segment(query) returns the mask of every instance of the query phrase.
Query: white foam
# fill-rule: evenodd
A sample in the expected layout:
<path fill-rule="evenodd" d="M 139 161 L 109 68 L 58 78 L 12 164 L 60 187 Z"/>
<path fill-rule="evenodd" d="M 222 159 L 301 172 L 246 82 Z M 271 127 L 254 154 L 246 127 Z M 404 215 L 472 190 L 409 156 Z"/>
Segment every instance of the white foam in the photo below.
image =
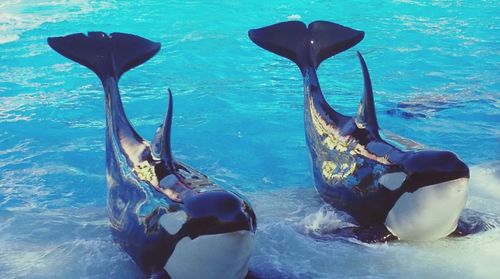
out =
<path fill-rule="evenodd" d="M 273 276 L 276 271 L 284 271 L 285 277 L 306 278 L 331 278 L 333 273 L 341 277 L 372 277 L 376 273 L 381 278 L 440 278 L 458 277 L 463 278 L 497 278 L 500 273 L 500 267 L 496 263 L 500 261 L 500 229 L 498 225 L 500 217 L 500 196 L 499 162 L 471 167 L 471 173 L 469 203 L 465 206 L 470 214 L 482 216 L 491 226 L 490 230 L 465 237 L 454 238 L 450 237 L 431 242 L 397 241 L 386 244 L 355 244 L 351 241 L 346 242 L 328 238 L 336 229 L 353 226 L 348 223 L 353 221 L 342 213 L 322 203 L 318 195 L 307 188 L 297 189 L 281 189 L 271 193 L 263 191 L 252 193 L 249 197 L 255 207 L 258 218 L 258 225 L 256 247 L 251 267 L 258 274 Z M 326 236 L 327 241 L 320 241 L 309 234 Z"/>
<path fill-rule="evenodd" d="M 298 20 L 302 19 L 301 18 L 301 16 L 297 14 L 291 14 L 293 15 L 289 15 L 287 18 L 289 21 Z"/>
<path fill-rule="evenodd" d="M 498 162 L 471 167 L 469 204 L 465 207 L 477 211 L 482 215 L 486 212 L 494 225 L 489 231 L 459 238 L 447 238 L 430 242 L 410 242 L 398 241 L 380 245 L 360 245 L 338 240 L 320 241 L 304 232 L 327 235 L 333 231 L 350 226 L 351 219 L 342 212 L 324 204 L 312 186 L 299 188 L 287 187 L 270 191 L 261 190 L 245 193 L 257 212 L 258 224 L 256 235 L 256 248 L 251 260 L 251 269 L 259 274 L 269 272 L 267 278 L 279 278 L 276 273 L 284 275 L 280 278 L 332 278 L 332 274 L 348 278 L 372 277 L 377 274 L 384 278 L 497 278 L 500 270 L 500 232 L 499 222 L 500 214 Z M 35 274 L 37 278 L 137 278 L 141 276 L 141 272 L 126 253 L 113 243 L 107 223 L 106 209 L 104 205 L 98 208 L 66 209 L 40 211 L 39 201 L 31 197 L 47 195 L 39 192 L 19 195 L 37 207 L 18 210 L 11 207 L 2 211 L 0 227 L 0 274 L 5 278 L 20 278 Z M 27 173 L 36 178 L 48 172 L 31 167 L 13 177 L 0 181 L 0 195 L 16 198 L 17 196 L 7 191 L 9 185 L 17 186 L 13 190 L 33 191 L 26 185 L 18 184 Z"/>
<path fill-rule="evenodd" d="M 500 160 L 495 162 L 489 163 L 471 167 L 470 170 L 470 192 L 473 196 L 491 199 L 498 201 L 500 200 Z"/>
<path fill-rule="evenodd" d="M 42 1 L 3 0 L 0 6 L 0 44 L 3 44 L 19 40 L 22 34 L 27 31 L 35 29 L 45 23 L 53 23 L 63 21 L 76 16 L 96 11 L 109 6 L 107 3 L 94 3 L 91 5 L 88 1 L 82 0 L 74 0 L 64 1 L 60 0 Z"/>
<path fill-rule="evenodd" d="M 302 227 L 303 226 L 306 233 L 312 233 L 321 235 L 330 233 L 341 228 L 350 227 L 354 226 L 350 221 L 350 217 L 346 214 L 340 211 L 335 210 L 335 209 L 328 205 L 322 205 L 319 210 L 306 216 L 301 222 Z"/>

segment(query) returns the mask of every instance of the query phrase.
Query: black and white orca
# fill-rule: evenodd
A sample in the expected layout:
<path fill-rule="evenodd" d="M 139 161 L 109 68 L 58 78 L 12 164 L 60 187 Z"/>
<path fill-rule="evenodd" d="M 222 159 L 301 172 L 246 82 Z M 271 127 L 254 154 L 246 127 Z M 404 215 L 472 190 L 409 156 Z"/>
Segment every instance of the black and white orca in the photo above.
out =
<path fill-rule="evenodd" d="M 169 89 L 169 102 L 166 118 L 158 130 L 152 143 L 148 143 L 133 129 L 124 112 L 118 88 L 118 81 L 126 71 L 143 63 L 155 55 L 161 49 L 159 44 L 131 34 L 92 32 L 87 35 L 79 34 L 49 38 L 48 43 L 55 50 L 64 56 L 89 68 L 100 78 L 105 92 L 106 118 L 106 160 L 108 188 L 108 212 L 113 236 L 147 275 L 153 278 L 244 278 L 248 272 L 249 259 L 253 249 L 256 217 L 249 203 L 238 195 L 218 187 L 202 173 L 174 159 L 172 155 L 170 139 L 172 120 L 172 96 Z"/>
<path fill-rule="evenodd" d="M 364 80 L 364 92 L 356 117 L 348 117 L 334 110 L 326 101 L 320 88 L 316 71 L 322 61 L 354 46 L 364 38 L 364 32 L 326 21 L 316 21 L 308 25 L 298 21 L 290 21 L 248 31 L 250 39 L 260 47 L 287 58 L 296 63 L 302 73 L 304 84 L 304 117 L 307 145 L 309 150 L 315 186 L 323 199 L 338 209 L 345 211 L 354 217 L 360 225 L 360 229 L 354 230 L 355 236 L 366 242 L 384 241 L 392 239 L 413 240 L 434 240 L 447 236 L 456 230 L 460 215 L 465 206 L 468 188 L 469 168 L 454 154 L 447 151 L 403 151 L 384 140 L 380 133 L 375 110 L 372 87 L 367 67 L 363 58 L 358 51 L 358 57 L 361 64 Z"/>

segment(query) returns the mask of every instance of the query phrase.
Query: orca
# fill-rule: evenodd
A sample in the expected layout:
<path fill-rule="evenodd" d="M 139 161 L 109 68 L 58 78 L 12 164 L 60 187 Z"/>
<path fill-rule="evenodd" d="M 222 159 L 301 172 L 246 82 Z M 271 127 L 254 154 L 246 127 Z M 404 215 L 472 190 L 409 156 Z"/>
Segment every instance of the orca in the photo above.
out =
<path fill-rule="evenodd" d="M 248 31 L 250 39 L 260 47 L 291 60 L 297 64 L 303 77 L 304 91 L 304 118 L 306 141 L 308 147 L 314 184 L 322 199 L 335 207 L 350 214 L 359 223 L 359 227 L 351 231 L 354 237 L 366 242 L 376 242 L 396 239 L 420 241 L 436 240 L 451 234 L 456 230 L 460 215 L 465 206 L 468 191 L 469 169 L 454 153 L 447 151 L 405 151 L 386 141 L 380 132 L 375 110 L 373 92 L 370 77 L 365 61 L 358 51 L 358 56 L 364 79 L 364 91 L 356 117 L 348 117 L 333 109 L 326 101 L 320 87 L 316 71 L 322 61 L 354 46 L 364 38 L 364 32 L 334 23 L 325 21 L 314 21 L 307 26 L 301 21 L 288 21 Z"/>
<path fill-rule="evenodd" d="M 48 44 L 60 54 L 91 69 L 99 78 L 105 91 L 106 123 L 106 162 L 108 193 L 108 212 L 112 236 L 150 278 L 243 278 L 247 275 L 249 261 L 254 245 L 254 235 L 256 228 L 256 219 L 253 209 L 247 200 L 214 184 L 207 176 L 187 165 L 174 159 L 171 149 L 172 104 L 172 92 L 168 90 L 168 109 L 163 123 L 158 129 L 152 143 L 145 141 L 134 129 L 125 114 L 118 87 L 119 78 L 127 71 L 147 61 L 159 51 L 160 44 L 131 34 L 117 33 L 90 32 L 86 35 L 82 33 L 48 38 Z"/>

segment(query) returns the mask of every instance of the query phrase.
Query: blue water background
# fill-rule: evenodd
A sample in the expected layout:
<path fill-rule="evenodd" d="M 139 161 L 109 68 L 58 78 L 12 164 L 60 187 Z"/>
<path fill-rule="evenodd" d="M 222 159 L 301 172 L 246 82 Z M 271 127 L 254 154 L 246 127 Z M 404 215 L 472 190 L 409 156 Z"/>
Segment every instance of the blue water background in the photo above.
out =
<path fill-rule="evenodd" d="M 220 1 L 216 4 L 200 1 L 25 1 L 6 0 L 0 3 L 0 273 L 2 278 L 136 278 L 142 276 L 131 260 L 112 241 L 107 227 L 104 137 L 104 97 L 99 81 L 93 73 L 55 53 L 46 45 L 46 38 L 79 32 L 96 31 L 134 33 L 162 43 L 162 50 L 150 61 L 124 75 L 120 84 L 125 110 L 134 127 L 147 139 L 151 139 L 166 110 L 166 90 L 171 87 L 174 96 L 173 150 L 175 157 L 202 171 L 220 185 L 240 192 L 251 200 L 258 217 L 257 246 L 251 265 L 262 274 L 278 274 L 291 278 L 407 278 L 440 277 L 493 278 L 500 273 L 500 165 L 500 78 L 500 4 L 496 1 L 280 1 Z M 340 239 L 317 240 L 309 235 L 328 236 L 327 232 L 350 221 L 345 215 L 323 205 L 312 184 L 304 139 L 302 79 L 295 65 L 254 45 L 247 37 L 247 30 L 282 21 L 298 19 L 307 22 L 320 19 L 337 22 L 366 32 L 365 39 L 356 47 L 324 62 L 319 69 L 319 78 L 324 92 L 332 107 L 348 115 L 355 114 L 362 91 L 362 77 L 355 50 L 363 53 L 371 73 L 380 125 L 385 131 L 414 141 L 407 144 L 454 151 L 471 166 L 471 185 L 468 209 L 478 211 L 489 218 L 492 230 L 464 239 L 450 239 L 427 243 L 394 243 L 386 245 L 364 245 Z"/>

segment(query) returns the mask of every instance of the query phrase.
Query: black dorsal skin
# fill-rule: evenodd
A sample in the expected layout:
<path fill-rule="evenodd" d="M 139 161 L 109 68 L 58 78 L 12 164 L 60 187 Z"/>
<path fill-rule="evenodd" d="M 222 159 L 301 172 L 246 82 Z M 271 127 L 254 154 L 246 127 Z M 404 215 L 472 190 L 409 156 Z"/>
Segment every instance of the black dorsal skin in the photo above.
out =
<path fill-rule="evenodd" d="M 173 158 L 170 141 L 173 109 L 172 95 L 169 89 L 169 104 L 164 122 L 158 130 L 154 140 L 151 144 L 145 141 L 134 129 L 125 115 L 118 87 L 118 81 L 125 72 L 143 63 L 155 55 L 160 50 L 160 44 L 131 34 L 117 33 L 107 34 L 100 32 L 91 32 L 86 35 L 81 33 L 60 37 L 49 38 L 48 42 L 51 47 L 62 55 L 91 69 L 101 80 L 105 92 L 106 114 L 106 163 L 108 186 L 108 213 L 114 238 L 124 248 L 147 275 L 156 278 L 170 278 L 164 268 L 179 241 L 186 237 L 194 239 L 200 236 L 228 233 L 242 230 L 254 233 L 256 228 L 256 218 L 250 205 L 246 200 L 235 194 L 218 187 L 203 174 Z M 186 216 L 185 221 L 177 232 L 171 234 L 159 223 L 162 217 L 180 212 Z"/>
<path fill-rule="evenodd" d="M 249 36 L 252 41 L 261 47 L 295 62 L 300 69 L 304 82 L 304 117 L 306 140 L 310 153 L 315 186 L 323 199 L 337 208 L 347 212 L 355 218 L 361 226 L 377 232 L 378 236 L 366 237 L 366 230 L 359 239 L 370 241 L 384 241 L 395 238 L 383 226 L 389 212 L 401 195 L 414 192 L 422 187 L 456 179 L 469 177 L 468 167 L 453 154 L 445 151 L 417 152 L 405 152 L 390 144 L 381 138 L 375 110 L 372 86 L 367 67 L 362 55 L 358 52 L 364 80 L 364 93 L 359 106 L 358 114 L 353 117 L 348 117 L 336 111 L 327 103 L 320 88 L 316 71 L 322 61 L 355 45 L 363 39 L 365 33 L 337 24 L 324 21 L 316 21 L 308 25 L 297 21 L 288 21 L 249 31 Z M 403 172 L 408 176 L 400 188 L 390 190 L 378 181 L 384 174 Z"/>

